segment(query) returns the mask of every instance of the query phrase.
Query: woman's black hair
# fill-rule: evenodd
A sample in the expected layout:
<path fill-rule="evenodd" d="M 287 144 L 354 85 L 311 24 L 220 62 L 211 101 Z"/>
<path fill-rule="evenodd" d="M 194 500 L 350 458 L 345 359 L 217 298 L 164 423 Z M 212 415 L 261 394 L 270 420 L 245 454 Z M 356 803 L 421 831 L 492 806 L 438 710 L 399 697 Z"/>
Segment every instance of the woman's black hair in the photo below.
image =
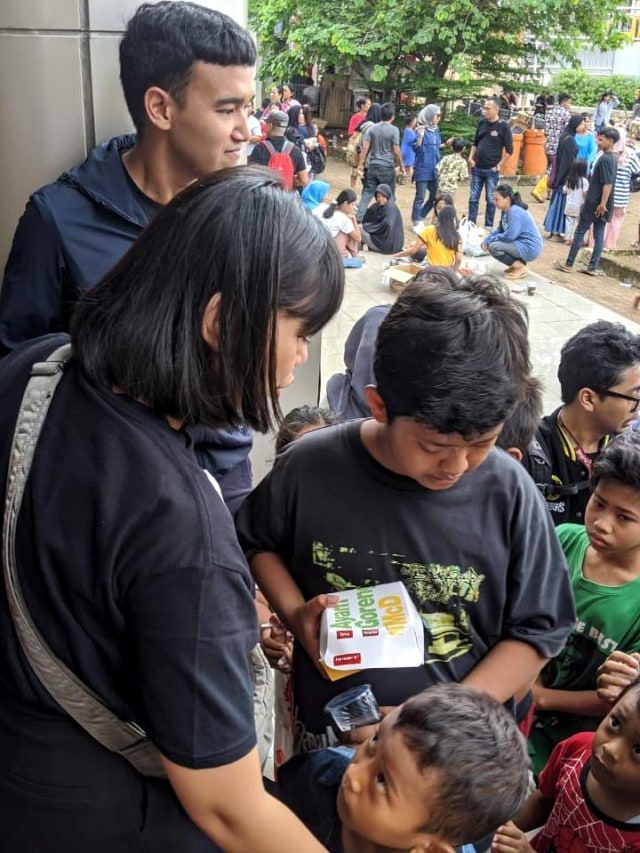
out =
<path fill-rule="evenodd" d="M 299 115 L 302 110 L 302 107 L 298 105 L 294 105 L 289 108 L 288 114 L 288 127 L 298 128 L 298 121 Z"/>
<path fill-rule="evenodd" d="M 241 166 L 222 170 L 191 184 L 160 212 L 114 269 L 78 301 L 71 323 L 71 336 L 80 367 L 91 381 L 114 387 L 149 406 L 156 416 L 171 416 L 185 425 L 232 426 L 244 423 L 261 432 L 280 419 L 276 370 L 276 323 L 279 311 L 300 318 L 301 336 L 317 333 L 337 311 L 343 296 L 344 270 L 334 241 L 325 227 L 300 204 L 297 194 L 285 191 L 276 175 L 265 167 Z M 214 297 L 218 298 L 216 327 L 208 331 L 217 341 L 212 347 L 203 338 L 204 313 Z"/>
<path fill-rule="evenodd" d="M 504 198 L 509 198 L 512 205 L 521 207 L 526 210 L 528 209 L 528 205 L 521 199 L 519 192 L 510 185 L 506 183 L 501 183 L 496 186 L 494 192 L 498 193 Z"/>
<path fill-rule="evenodd" d="M 436 233 L 439 241 L 447 248 L 452 250 L 456 250 L 460 243 L 460 235 L 458 231 L 458 221 L 455 208 L 451 205 L 446 205 L 440 212 L 435 222 Z"/>
<path fill-rule="evenodd" d="M 311 130 L 313 129 L 313 115 L 310 106 L 304 105 L 301 109 L 305 119 L 305 124 L 308 129 Z"/>
<path fill-rule="evenodd" d="M 381 116 L 382 106 L 378 103 L 372 103 L 369 109 L 365 118 L 366 121 L 371 121 L 377 123 L 381 120 Z"/>
<path fill-rule="evenodd" d="M 303 405 L 290 411 L 283 419 L 276 437 L 275 446 L 276 453 L 279 453 L 298 438 L 308 427 L 320 428 L 338 423 L 338 416 L 329 409 L 318 406 Z"/>
<path fill-rule="evenodd" d="M 588 163 L 586 159 L 582 158 L 576 158 L 571 165 L 569 171 L 566 183 L 569 189 L 574 190 L 582 187 L 582 180 L 587 176 Z"/>
<path fill-rule="evenodd" d="M 328 219 L 332 217 L 339 206 L 347 202 L 352 203 L 356 201 L 357 197 L 356 193 L 349 188 L 348 188 L 341 191 L 334 202 L 332 202 L 322 214 L 323 218 Z"/>
<path fill-rule="evenodd" d="M 439 203 L 443 201 L 446 206 L 454 206 L 454 201 L 452 195 L 448 193 L 444 193 L 436 196 L 434 204 L 434 216 L 437 221 L 437 214 L 436 210 Z"/>
<path fill-rule="evenodd" d="M 121 84 L 129 112 L 138 134 L 142 134 L 146 123 L 144 94 L 153 85 L 168 91 L 177 103 L 182 104 L 184 94 L 192 76 L 194 64 L 199 61 L 222 66 L 254 66 L 256 59 L 255 44 L 247 31 L 227 15 L 184 0 L 162 0 L 157 3 L 147 3 L 140 5 L 129 22 L 119 48 Z"/>

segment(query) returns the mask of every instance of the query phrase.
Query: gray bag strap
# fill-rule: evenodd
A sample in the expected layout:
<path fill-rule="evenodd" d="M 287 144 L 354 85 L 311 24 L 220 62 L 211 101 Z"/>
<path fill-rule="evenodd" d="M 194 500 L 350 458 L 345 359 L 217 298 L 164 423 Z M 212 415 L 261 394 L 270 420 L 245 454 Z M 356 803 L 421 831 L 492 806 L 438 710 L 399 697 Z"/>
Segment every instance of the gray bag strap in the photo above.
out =
<path fill-rule="evenodd" d="M 8 471 L 3 528 L 3 550 L 4 578 L 11 615 L 24 655 L 43 686 L 63 709 L 96 740 L 111 751 L 119 754 L 144 776 L 162 777 L 166 775 L 157 749 L 137 724 L 119 719 L 51 650 L 34 625 L 24 599 L 18 578 L 15 549 L 17 522 L 26 484 L 41 431 L 54 393 L 72 353 L 71 344 L 66 344 L 53 351 L 46 361 L 34 364 L 23 397 L 14 432 Z"/>

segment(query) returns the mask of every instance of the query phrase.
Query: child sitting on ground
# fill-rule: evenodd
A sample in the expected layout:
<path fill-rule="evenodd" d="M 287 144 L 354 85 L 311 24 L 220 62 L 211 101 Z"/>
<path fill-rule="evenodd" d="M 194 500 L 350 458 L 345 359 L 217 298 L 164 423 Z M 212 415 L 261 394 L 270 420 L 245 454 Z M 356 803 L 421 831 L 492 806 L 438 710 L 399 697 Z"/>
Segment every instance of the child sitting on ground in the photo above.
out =
<path fill-rule="evenodd" d="M 614 649 L 628 653 L 640 651 L 640 434 L 628 430 L 616 438 L 603 450 L 593 465 L 591 484 L 593 491 L 585 512 L 585 525 L 562 524 L 555 528 L 569 565 L 577 614 L 576 625 L 562 653 L 547 664 L 534 687 L 535 721 L 530 737 L 530 746 L 535 771 L 539 771 L 546 762 L 553 746 L 576 732 L 595 730 L 607 707 L 596 694 L 598 669 L 605 661 L 608 652 Z"/>
<path fill-rule="evenodd" d="M 385 717 L 376 733 L 355 750 L 347 748 L 327 749 L 292 759 L 280 769 L 278 779 L 282 799 L 332 853 L 388 853 L 401 851 L 451 853 L 454 847 L 464 844 L 463 853 L 472 853 L 474 846 L 465 843 L 494 831 L 507 817 L 517 812 L 526 795 L 528 781 L 526 748 L 513 720 L 499 702 L 484 693 L 454 684 L 440 684 L 413 697 Z"/>
<path fill-rule="evenodd" d="M 416 258 L 420 252 L 426 252 L 426 259 L 429 265 L 458 268 L 462 260 L 462 251 L 461 240 L 458 230 L 458 222 L 455 208 L 450 205 L 444 205 L 439 213 L 435 223 L 426 226 L 420 233 L 416 241 L 408 248 L 393 254 L 393 258 L 411 257 Z"/>
<path fill-rule="evenodd" d="M 557 745 L 539 780 L 539 789 L 531 795 L 515 819 L 500 827 L 493 840 L 492 853 L 575 853 L 630 853 L 640 849 L 640 678 L 625 689 L 596 731 L 577 734 Z M 541 826 L 542 830 L 529 842 L 524 834 Z"/>

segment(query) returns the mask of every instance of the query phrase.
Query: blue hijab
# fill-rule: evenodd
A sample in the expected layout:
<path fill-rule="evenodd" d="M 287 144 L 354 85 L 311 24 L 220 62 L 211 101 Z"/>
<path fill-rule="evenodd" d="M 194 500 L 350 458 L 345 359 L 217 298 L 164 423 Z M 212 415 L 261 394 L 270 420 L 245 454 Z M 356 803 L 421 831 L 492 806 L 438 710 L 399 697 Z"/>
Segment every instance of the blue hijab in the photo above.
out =
<path fill-rule="evenodd" d="M 304 204 L 309 210 L 313 210 L 318 206 L 329 191 L 330 186 L 327 182 L 316 180 L 309 182 L 300 195 Z"/>

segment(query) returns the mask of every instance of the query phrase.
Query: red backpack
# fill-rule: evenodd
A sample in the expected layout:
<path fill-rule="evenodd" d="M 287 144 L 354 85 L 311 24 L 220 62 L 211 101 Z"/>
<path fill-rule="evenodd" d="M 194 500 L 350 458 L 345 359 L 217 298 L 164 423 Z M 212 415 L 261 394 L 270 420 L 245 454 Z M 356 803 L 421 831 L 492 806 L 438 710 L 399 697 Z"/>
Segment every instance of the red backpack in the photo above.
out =
<path fill-rule="evenodd" d="M 266 148 L 270 155 L 267 166 L 277 172 L 285 188 L 289 190 L 293 190 L 295 186 L 295 177 L 293 161 L 289 154 L 294 146 L 292 142 L 285 140 L 282 151 L 278 152 L 268 140 L 264 140 L 262 143 Z"/>

